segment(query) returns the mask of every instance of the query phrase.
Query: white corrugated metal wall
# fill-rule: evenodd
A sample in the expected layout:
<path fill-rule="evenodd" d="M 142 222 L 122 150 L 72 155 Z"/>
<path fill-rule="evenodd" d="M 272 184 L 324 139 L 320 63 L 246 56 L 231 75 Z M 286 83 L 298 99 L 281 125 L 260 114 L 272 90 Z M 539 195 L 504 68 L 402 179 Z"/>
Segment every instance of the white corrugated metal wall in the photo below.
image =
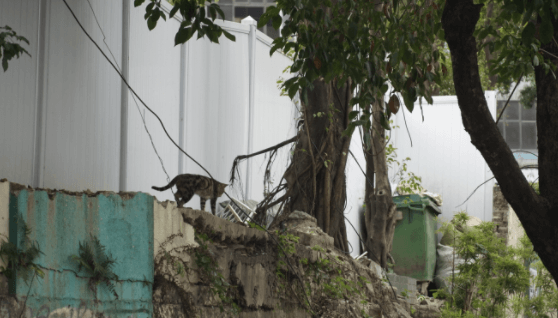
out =
<path fill-rule="evenodd" d="M 8 72 L 0 74 L 0 148 L 0 178 L 33 186 L 74 190 L 119 190 L 152 192 L 162 199 L 173 199 L 170 191 L 160 193 L 149 189 L 153 185 L 163 186 L 167 180 L 144 126 L 140 113 L 145 116 L 146 125 L 170 178 L 180 172 L 206 174 L 189 159 L 184 157 L 181 168 L 179 152 L 166 137 L 158 122 L 138 101 L 139 109 L 132 95 L 122 96 L 122 81 L 73 20 L 62 1 L 42 0 L 11 1 L 0 0 L 0 25 L 9 25 L 32 42 L 28 48 L 32 56 L 11 61 Z M 74 0 L 68 2 L 86 29 L 113 61 L 121 67 L 122 61 L 129 62 L 125 72 L 131 85 L 142 98 L 161 118 L 172 137 L 178 142 L 218 180 L 227 182 L 233 158 L 248 152 L 248 141 L 251 137 L 254 151 L 269 146 L 294 134 L 292 127 L 294 106 L 287 97 L 280 97 L 275 81 L 291 60 L 278 53 L 269 58 L 270 38 L 257 31 L 255 83 L 254 126 L 249 137 L 249 26 L 225 21 L 217 22 L 236 36 L 236 43 L 221 37 L 220 45 L 211 43 L 206 39 L 192 40 L 183 47 L 174 45 L 174 36 L 179 24 L 178 20 L 160 21 L 156 29 L 150 32 L 143 17 L 144 8 L 133 8 L 133 1 L 90 1 Z M 260 197 L 262 191 L 256 186 L 246 197 Z M 278 158 L 277 167 L 285 167 L 288 154 Z M 262 183 L 255 173 L 252 180 Z M 197 199 L 190 206 L 199 207 Z M 121 154 L 125 160 L 120 164 Z"/>

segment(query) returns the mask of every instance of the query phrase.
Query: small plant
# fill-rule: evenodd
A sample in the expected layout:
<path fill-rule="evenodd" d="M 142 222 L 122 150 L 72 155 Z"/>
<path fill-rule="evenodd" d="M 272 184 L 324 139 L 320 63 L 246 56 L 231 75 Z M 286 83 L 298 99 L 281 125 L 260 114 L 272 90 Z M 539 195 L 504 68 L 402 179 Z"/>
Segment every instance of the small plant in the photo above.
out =
<path fill-rule="evenodd" d="M 89 287 L 96 296 L 97 294 L 97 284 L 98 286 L 102 281 L 112 294 L 118 299 L 118 295 L 115 290 L 114 280 L 118 280 L 118 276 L 113 271 L 113 267 L 116 263 L 116 259 L 109 253 L 105 252 L 105 246 L 100 243 L 99 239 L 95 236 L 91 235 L 90 240 L 81 242 L 79 244 L 79 250 L 78 255 L 72 255 L 71 259 L 79 264 L 78 273 L 83 268 L 90 276 L 89 283 Z"/>
<path fill-rule="evenodd" d="M 284 278 L 284 275 L 282 269 L 287 264 L 283 259 L 295 253 L 296 249 L 295 244 L 299 242 L 299 237 L 296 236 L 289 233 L 284 233 L 280 235 L 278 231 L 274 232 L 278 235 L 279 242 L 278 251 L 278 259 L 276 270 L 276 275 L 280 278 Z"/>
<path fill-rule="evenodd" d="M 406 298 L 410 297 L 409 296 L 409 290 L 405 288 L 401 291 L 401 295 Z"/>
<path fill-rule="evenodd" d="M 447 299 L 445 307 L 441 308 L 442 317 L 509 317 L 512 312 L 517 316 L 525 314 L 529 317 L 543 317 L 549 313 L 556 310 L 556 288 L 552 284 L 553 288 L 546 290 L 542 298 L 530 297 L 526 293 L 531 278 L 525 265 L 537 259 L 530 242 L 526 237 L 520 240 L 520 246 L 515 248 L 507 246 L 494 232 L 495 225 L 491 222 L 483 222 L 475 227 L 465 228 L 468 217 L 467 213 L 461 212 L 456 214 L 452 222 L 444 223 L 442 230 L 446 232 L 461 229 L 465 230 L 460 234 L 455 236 L 454 249 L 457 257 L 463 260 L 455 268 L 460 271 L 450 278 L 450 282 L 453 287 L 451 293 L 445 290 L 438 290 L 434 293 L 434 297 Z"/>
<path fill-rule="evenodd" d="M 312 250 L 320 252 L 325 253 L 325 250 L 320 246 L 319 245 L 314 245 L 316 246 L 312 247 Z"/>
<path fill-rule="evenodd" d="M 412 159 L 408 157 L 402 160 L 401 161 L 397 160 L 397 148 L 395 148 L 391 142 L 385 147 L 386 159 L 387 163 L 390 170 L 394 168 L 395 172 L 392 182 L 396 182 L 399 184 L 395 190 L 401 194 L 411 193 L 415 193 L 423 191 L 424 189 L 421 184 L 422 178 L 409 171 L 407 164 Z M 390 124 L 392 129 L 399 128 L 399 126 L 393 125 L 393 121 L 390 119 Z M 388 143 L 390 137 L 386 135 L 386 143 Z"/>
<path fill-rule="evenodd" d="M 254 228 L 258 230 L 263 231 L 265 232 L 266 230 L 265 228 L 258 224 L 253 222 L 248 222 L 248 226 L 251 228 Z"/>
<path fill-rule="evenodd" d="M 229 295 L 229 290 L 232 286 L 226 280 L 219 270 L 218 264 L 212 256 L 207 243 L 210 240 L 206 234 L 196 234 L 195 238 L 199 245 L 194 251 L 194 256 L 195 262 L 200 272 L 202 278 L 209 282 L 210 289 L 214 295 L 218 296 L 221 301 L 219 307 L 221 312 L 225 311 L 223 304 L 231 305 L 233 314 L 237 314 L 240 313 L 240 308 Z"/>
<path fill-rule="evenodd" d="M 27 284 L 31 273 L 33 273 L 33 277 L 36 275 L 42 278 L 44 277 L 44 273 L 38 265 L 33 263 L 40 254 L 45 254 L 41 251 L 37 241 L 32 241 L 29 237 L 31 230 L 21 216 L 17 216 L 16 223 L 19 231 L 22 231 L 23 235 L 19 244 L 19 248 L 13 242 L 3 241 L 0 245 L 0 257 L 6 266 L 0 266 L 0 273 L 4 274 L 9 279 L 15 279 L 16 273 L 19 273 L 26 283 Z"/>
<path fill-rule="evenodd" d="M 25 37 L 17 35 L 8 25 L 0 28 L 0 58 L 2 58 L 2 67 L 5 73 L 8 68 L 8 61 L 14 58 L 14 57 L 18 58 L 24 53 L 31 56 L 26 49 L 14 41 L 26 42 L 29 46 L 29 41 Z"/>

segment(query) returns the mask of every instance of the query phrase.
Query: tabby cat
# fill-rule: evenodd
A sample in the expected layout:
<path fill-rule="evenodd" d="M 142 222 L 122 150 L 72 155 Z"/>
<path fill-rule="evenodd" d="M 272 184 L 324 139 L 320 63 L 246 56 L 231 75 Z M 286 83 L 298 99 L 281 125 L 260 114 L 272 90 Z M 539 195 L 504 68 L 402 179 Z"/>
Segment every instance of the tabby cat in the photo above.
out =
<path fill-rule="evenodd" d="M 214 216 L 215 212 L 216 199 L 224 193 L 225 187 L 229 184 L 224 184 L 205 176 L 189 174 L 182 174 L 177 176 L 167 185 L 161 188 L 153 186 L 152 189 L 159 191 L 163 191 L 169 189 L 175 184 L 177 188 L 177 192 L 174 194 L 178 207 L 183 207 L 184 204 L 190 201 L 194 194 L 197 194 L 200 198 L 200 204 L 201 210 L 205 211 L 205 204 L 208 199 L 211 199 L 211 209 Z"/>

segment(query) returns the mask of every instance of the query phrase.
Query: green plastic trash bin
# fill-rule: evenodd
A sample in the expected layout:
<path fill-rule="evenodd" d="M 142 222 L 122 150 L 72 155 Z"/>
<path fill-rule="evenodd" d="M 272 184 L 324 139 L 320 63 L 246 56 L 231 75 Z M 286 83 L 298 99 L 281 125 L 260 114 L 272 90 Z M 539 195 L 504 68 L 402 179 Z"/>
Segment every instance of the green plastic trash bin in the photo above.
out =
<path fill-rule="evenodd" d="M 414 278 L 418 281 L 432 281 L 436 263 L 436 224 L 435 217 L 441 213 L 437 205 L 428 197 L 413 194 L 394 197 L 393 200 L 396 203 L 398 211 L 402 212 L 403 219 L 397 222 L 394 234 L 391 254 L 395 262 L 394 271 L 396 274 Z"/>

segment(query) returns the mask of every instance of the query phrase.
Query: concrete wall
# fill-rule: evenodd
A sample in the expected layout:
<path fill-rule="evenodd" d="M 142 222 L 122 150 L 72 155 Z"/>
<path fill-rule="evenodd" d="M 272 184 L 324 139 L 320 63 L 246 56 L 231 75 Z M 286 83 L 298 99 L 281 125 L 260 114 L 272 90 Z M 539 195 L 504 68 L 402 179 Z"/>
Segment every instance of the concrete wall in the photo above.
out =
<path fill-rule="evenodd" d="M 303 213 L 295 212 L 286 221 L 287 232 L 299 238 L 298 244 L 293 242 L 294 252 L 282 266 L 279 262 L 282 258 L 278 256 L 276 241 L 268 233 L 229 222 L 204 212 L 188 209 L 180 209 L 183 221 L 193 228 L 197 234 L 206 234 L 210 240 L 197 247 L 197 242 L 192 239 L 182 238 L 171 249 L 170 244 L 160 249 L 166 251 L 166 256 L 161 253 L 155 258 L 154 317 L 223 317 L 260 318 L 309 317 L 313 316 L 301 305 L 302 294 L 295 295 L 291 292 L 299 287 L 296 275 L 312 288 L 308 296 L 318 317 L 338 317 L 359 316 L 365 313 L 374 317 L 439 317 L 440 302 L 419 304 L 414 300 L 414 315 L 410 314 L 410 301 L 394 295 L 392 290 L 386 282 L 382 282 L 375 263 L 365 258 L 360 261 L 356 261 L 344 254 L 337 252 L 333 247 L 333 239 L 317 228 L 315 218 Z M 208 255 L 218 263 L 218 272 L 229 286 L 227 294 L 241 308 L 238 315 L 233 314 L 231 305 L 223 302 L 212 290 L 206 276 L 218 274 L 208 273 L 198 266 L 199 258 Z M 323 288 L 326 283 L 336 285 L 327 279 L 340 278 L 355 282 L 364 277 L 368 282 L 356 285 L 360 292 L 346 298 L 327 295 Z M 317 262 L 327 260 L 329 270 L 324 267 L 316 273 Z M 398 283 L 410 282 L 398 276 Z M 277 273 L 278 269 L 284 274 L 284 281 Z M 183 268 L 187 271 L 181 275 L 177 268 Z M 410 298 L 416 297 L 414 293 L 409 293 Z M 223 304 L 224 313 L 219 309 Z"/>
<path fill-rule="evenodd" d="M 40 316 L 55 317 L 63 312 L 78 311 L 98 314 L 102 313 L 109 317 L 152 317 L 153 249 L 153 197 L 143 193 L 75 193 L 47 190 L 35 190 L 12 183 L 9 189 L 9 202 L 5 201 L 7 192 L 6 181 L 1 185 L 0 205 L 4 214 L 9 210 L 9 215 L 2 215 L 0 219 L 9 219 L 9 241 L 19 245 L 23 234 L 16 223 L 16 216 L 20 215 L 31 230 L 30 239 L 38 243 L 43 253 L 34 261 L 45 274 L 44 278 L 35 277 L 31 283 L 25 282 L 19 272 L 16 279 L 9 282 L 9 293 L 5 290 L 1 293 L 16 296 L 19 301 L 25 300 L 25 314 L 30 317 Z M 83 270 L 78 271 L 78 266 L 70 257 L 79 253 L 79 245 L 93 235 L 97 237 L 117 262 L 112 270 L 119 278 L 114 282 L 117 300 L 102 283 L 98 285 L 96 295 L 89 287 L 89 274 Z M 3 297 L 0 302 L 0 312 L 8 313 L 4 317 L 16 317 L 23 309 L 21 303 L 14 304 L 11 297 Z"/>

